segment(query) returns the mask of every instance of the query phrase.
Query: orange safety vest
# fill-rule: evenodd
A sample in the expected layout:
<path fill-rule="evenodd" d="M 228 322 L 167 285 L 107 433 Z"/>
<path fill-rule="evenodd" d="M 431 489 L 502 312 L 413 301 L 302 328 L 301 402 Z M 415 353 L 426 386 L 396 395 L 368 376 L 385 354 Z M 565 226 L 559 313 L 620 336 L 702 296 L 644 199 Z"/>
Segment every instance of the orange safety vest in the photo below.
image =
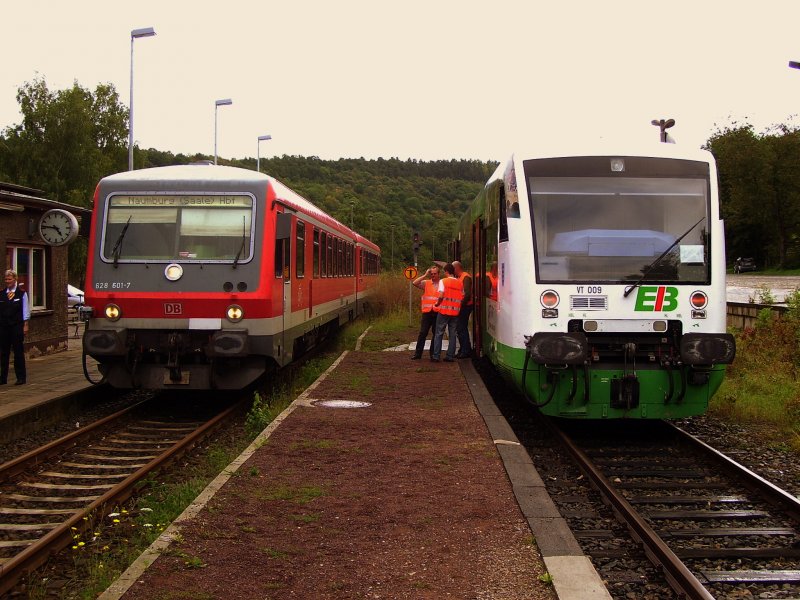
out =
<path fill-rule="evenodd" d="M 487 272 L 486 275 L 489 281 L 489 295 L 488 293 L 490 299 L 497 300 L 498 297 L 497 292 L 497 277 L 490 272 Z"/>
<path fill-rule="evenodd" d="M 443 280 L 444 288 L 442 301 L 439 307 L 439 313 L 448 316 L 456 316 L 460 313 L 461 302 L 463 298 L 463 288 L 462 283 L 459 279 L 448 277 Z"/>
<path fill-rule="evenodd" d="M 471 277 L 469 273 L 463 270 L 461 274 L 458 278 L 460 282 L 461 280 L 462 286 L 462 291 L 463 289 L 463 285 L 464 279 L 467 277 Z M 468 306 L 473 304 L 472 294 L 470 296 L 467 300 L 466 305 Z M 472 283 L 473 283 L 474 286 L 474 280 Z"/>
<path fill-rule="evenodd" d="M 421 300 L 421 311 L 425 313 L 433 311 L 438 313 L 439 309 L 435 305 L 439 298 L 438 285 L 438 281 L 435 285 L 431 280 L 425 280 L 425 286 Z"/>

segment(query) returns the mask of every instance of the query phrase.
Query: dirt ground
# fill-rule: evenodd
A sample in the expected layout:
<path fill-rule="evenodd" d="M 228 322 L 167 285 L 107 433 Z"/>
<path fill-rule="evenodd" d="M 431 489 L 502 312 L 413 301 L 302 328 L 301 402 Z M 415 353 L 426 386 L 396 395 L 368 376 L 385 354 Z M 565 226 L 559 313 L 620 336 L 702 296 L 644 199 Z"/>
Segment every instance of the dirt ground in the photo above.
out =
<path fill-rule="evenodd" d="M 366 408 L 299 407 L 287 419 L 197 516 L 182 529 L 180 540 L 169 548 L 123 597 L 127 600 L 181 598 L 259 598 L 348 599 L 352 598 L 429 599 L 555 599 L 553 589 L 539 579 L 545 571 L 529 529 L 516 504 L 505 471 L 456 364 L 409 360 L 410 352 L 352 352 L 314 392 L 314 398 L 370 402 Z"/>

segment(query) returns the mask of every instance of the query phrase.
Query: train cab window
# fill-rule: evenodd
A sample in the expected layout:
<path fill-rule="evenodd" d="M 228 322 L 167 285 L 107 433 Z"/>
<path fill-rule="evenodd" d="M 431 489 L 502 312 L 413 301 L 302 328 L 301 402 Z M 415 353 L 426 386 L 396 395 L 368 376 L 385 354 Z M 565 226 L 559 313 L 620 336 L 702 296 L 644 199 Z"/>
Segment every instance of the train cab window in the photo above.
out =
<path fill-rule="evenodd" d="M 295 258 L 296 262 L 295 269 L 297 278 L 304 278 L 305 262 L 305 224 L 301 221 L 297 221 L 296 226 L 296 234 L 295 239 L 296 243 Z"/>
<path fill-rule="evenodd" d="M 313 264 L 313 278 L 318 278 L 320 274 L 319 250 L 320 246 L 320 233 L 318 229 L 314 228 L 313 231 L 313 256 L 312 260 Z"/>
<path fill-rule="evenodd" d="M 195 194 L 151 195 L 118 194 L 109 198 L 103 245 L 103 256 L 106 261 L 177 260 L 248 261 L 252 258 L 253 198 L 248 195 L 199 195 Z"/>

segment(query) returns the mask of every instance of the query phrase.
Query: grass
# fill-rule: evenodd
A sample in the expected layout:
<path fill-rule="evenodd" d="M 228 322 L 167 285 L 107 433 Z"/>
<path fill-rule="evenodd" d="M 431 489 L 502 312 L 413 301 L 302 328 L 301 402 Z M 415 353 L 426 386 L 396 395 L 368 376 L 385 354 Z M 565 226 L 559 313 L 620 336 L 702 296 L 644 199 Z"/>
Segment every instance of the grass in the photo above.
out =
<path fill-rule="evenodd" d="M 800 452 L 800 293 L 796 292 L 787 297 L 788 312 L 779 318 L 768 309 L 762 311 L 755 327 L 736 332 L 737 354 L 735 361 L 728 369 L 726 379 L 710 404 L 709 413 L 722 419 L 749 424 L 760 428 L 771 443 Z"/>

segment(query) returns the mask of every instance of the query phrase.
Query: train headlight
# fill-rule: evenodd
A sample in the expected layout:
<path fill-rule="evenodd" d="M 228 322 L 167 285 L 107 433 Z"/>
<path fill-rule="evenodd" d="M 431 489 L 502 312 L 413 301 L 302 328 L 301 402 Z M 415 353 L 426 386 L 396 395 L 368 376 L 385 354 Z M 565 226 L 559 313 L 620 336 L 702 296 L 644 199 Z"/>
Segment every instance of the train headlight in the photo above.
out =
<path fill-rule="evenodd" d="M 166 278 L 171 281 L 177 281 L 182 277 L 183 273 L 183 269 L 181 265 L 176 263 L 170 263 L 165 269 L 164 273 Z"/>
<path fill-rule="evenodd" d="M 108 304 L 105 308 L 104 312 L 107 319 L 111 321 L 118 321 L 121 317 L 121 310 L 119 306 L 115 304 Z"/>
<path fill-rule="evenodd" d="M 237 323 L 243 319 L 244 313 L 242 307 L 235 305 L 230 305 L 226 311 L 226 317 L 230 322 Z"/>

